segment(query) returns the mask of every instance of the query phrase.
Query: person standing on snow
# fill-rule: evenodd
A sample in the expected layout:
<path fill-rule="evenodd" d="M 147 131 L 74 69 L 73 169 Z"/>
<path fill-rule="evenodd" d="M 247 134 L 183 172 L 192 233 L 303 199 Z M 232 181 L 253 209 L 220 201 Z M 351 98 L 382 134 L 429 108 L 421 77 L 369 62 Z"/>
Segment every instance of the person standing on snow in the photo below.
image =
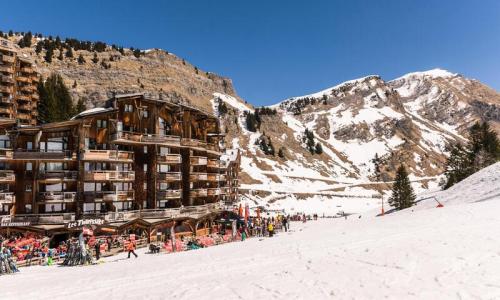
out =
<path fill-rule="evenodd" d="M 94 246 L 95 248 L 96 260 L 97 262 L 100 258 L 100 248 L 101 244 L 100 240 L 97 240 Z"/>
<path fill-rule="evenodd" d="M 287 225 L 288 221 L 286 217 L 284 215 L 282 218 L 282 225 L 286 233 L 288 230 Z"/>
<path fill-rule="evenodd" d="M 274 232 L 274 226 L 272 222 L 269 222 L 268 224 L 268 228 L 267 228 L 269 233 L 269 237 L 272 237 Z"/>
<path fill-rule="evenodd" d="M 130 257 L 131 252 L 135 257 L 136 258 L 139 256 L 135 253 L 134 249 L 135 251 L 135 243 L 130 239 L 128 240 L 129 242 L 127 246 L 128 256 L 129 259 Z"/>

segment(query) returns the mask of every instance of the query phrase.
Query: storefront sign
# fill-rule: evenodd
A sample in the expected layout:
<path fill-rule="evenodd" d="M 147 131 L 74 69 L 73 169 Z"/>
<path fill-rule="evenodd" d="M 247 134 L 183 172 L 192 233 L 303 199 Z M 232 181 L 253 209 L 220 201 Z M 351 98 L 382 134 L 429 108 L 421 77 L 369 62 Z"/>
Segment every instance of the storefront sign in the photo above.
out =
<path fill-rule="evenodd" d="M 32 222 L 28 221 L 23 221 L 15 222 L 17 221 L 12 221 L 11 216 L 5 216 L 1 218 L 0 219 L 0 227 L 21 227 L 30 226 Z"/>
<path fill-rule="evenodd" d="M 87 219 L 75 220 L 77 221 L 67 223 L 66 226 L 67 229 L 74 229 L 79 228 L 83 226 L 90 226 L 95 225 L 97 226 L 102 225 L 106 222 L 105 221 L 104 219 L 95 218 L 93 219 Z"/>

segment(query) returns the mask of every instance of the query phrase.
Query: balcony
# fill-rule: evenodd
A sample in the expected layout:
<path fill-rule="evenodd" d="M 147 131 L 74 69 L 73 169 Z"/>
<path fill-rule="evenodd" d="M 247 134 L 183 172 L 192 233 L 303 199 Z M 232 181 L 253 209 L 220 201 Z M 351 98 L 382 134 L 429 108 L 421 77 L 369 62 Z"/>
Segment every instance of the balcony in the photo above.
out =
<path fill-rule="evenodd" d="M 13 74 L 14 72 L 14 70 L 12 66 L 10 66 L 0 65 L 0 72 L 3 72 Z"/>
<path fill-rule="evenodd" d="M 33 93 L 31 96 L 33 100 L 39 100 L 39 95 L 37 93 Z"/>
<path fill-rule="evenodd" d="M 134 132 L 127 132 L 123 131 L 114 133 L 111 137 L 111 141 L 115 143 L 130 143 L 135 144 L 133 143 L 150 144 L 157 144 L 175 146 L 180 146 L 180 137 L 176 136 L 165 135 L 159 134 L 145 134 Z"/>
<path fill-rule="evenodd" d="M 217 196 L 221 194 L 220 188 L 210 188 L 208 189 L 207 190 L 207 195 L 210 196 Z"/>
<path fill-rule="evenodd" d="M 0 103 L 7 104 L 11 104 L 13 103 L 12 98 L 6 97 L 1 97 L 0 95 Z"/>
<path fill-rule="evenodd" d="M 46 182 L 53 182 L 68 181 L 72 181 L 77 179 L 78 177 L 78 171 L 58 170 L 56 171 L 43 171 L 39 173 L 39 179 Z"/>
<path fill-rule="evenodd" d="M 17 114 L 17 118 L 20 119 L 22 119 L 27 120 L 31 118 L 31 115 L 26 113 L 22 113 L 18 112 Z"/>
<path fill-rule="evenodd" d="M 0 183 L 5 183 L 14 182 L 15 180 L 15 175 L 14 171 L 10 170 L 0 170 Z"/>
<path fill-rule="evenodd" d="M 213 182 L 224 181 L 226 180 L 226 176 L 225 174 L 209 173 L 208 172 L 207 179 L 208 181 Z"/>
<path fill-rule="evenodd" d="M 13 158 L 17 160 L 72 160 L 76 159 L 76 153 L 69 151 L 54 151 L 32 150 L 16 149 L 14 152 Z"/>
<path fill-rule="evenodd" d="M 15 79 L 14 81 L 13 77 L 9 76 L 1 76 L 1 80 L 3 83 L 7 83 L 11 84 L 15 83 Z"/>
<path fill-rule="evenodd" d="M 165 200 L 173 199 L 177 199 L 181 198 L 182 194 L 182 190 L 180 189 L 176 190 L 172 190 L 158 191 L 157 194 L 157 199 L 158 201 Z"/>
<path fill-rule="evenodd" d="M 10 114 L 12 113 L 12 109 L 9 107 L 0 107 L 0 114 Z"/>
<path fill-rule="evenodd" d="M 194 166 L 198 166 L 207 165 L 207 161 L 208 161 L 207 157 L 197 156 L 191 156 L 190 159 L 190 164 Z"/>
<path fill-rule="evenodd" d="M 165 181 L 169 182 L 176 181 L 180 181 L 181 179 L 181 173 L 179 172 L 161 172 L 163 173 L 158 173 L 158 175 L 157 179 L 160 181 Z"/>
<path fill-rule="evenodd" d="M 16 80 L 20 82 L 31 83 L 31 78 L 23 76 L 17 76 Z"/>
<path fill-rule="evenodd" d="M 90 150 L 86 149 L 82 151 L 80 157 L 82 160 L 89 161 L 116 161 L 129 162 L 133 162 L 134 157 L 134 153 L 126 151 L 108 150 Z"/>
<path fill-rule="evenodd" d="M 191 173 L 190 176 L 190 181 L 194 182 L 199 181 L 207 181 L 207 173 Z"/>
<path fill-rule="evenodd" d="M 133 171 L 118 171 L 106 170 L 102 170 L 100 171 L 91 171 L 85 172 L 84 179 L 86 181 L 131 181 L 135 180 L 135 172 Z"/>
<path fill-rule="evenodd" d="M 20 71 L 24 73 L 33 73 L 33 68 L 29 67 L 23 67 L 19 69 L 21 70 Z"/>
<path fill-rule="evenodd" d="M 207 189 L 192 189 L 189 194 L 191 195 L 189 196 L 193 198 L 198 197 L 206 197 L 208 193 L 207 194 Z"/>
<path fill-rule="evenodd" d="M 39 193 L 39 195 L 38 199 L 41 204 L 50 203 L 71 203 L 75 201 L 76 197 L 76 192 L 69 192 L 55 191 L 51 191 L 49 192 L 43 192 Z"/>
<path fill-rule="evenodd" d="M 31 101 L 31 97 L 26 95 L 17 95 L 16 97 L 18 101 L 25 101 L 29 102 Z"/>
<path fill-rule="evenodd" d="M 203 141 L 195 139 L 186 138 L 182 138 L 181 145 L 183 146 L 197 148 L 206 149 L 207 143 Z"/>
<path fill-rule="evenodd" d="M 0 92 L 5 93 L 7 93 L 12 94 L 13 92 L 12 87 L 8 86 L 0 86 Z"/>
<path fill-rule="evenodd" d="M 12 149 L 0 148 L 0 160 L 11 159 L 13 159 L 13 151 Z"/>
<path fill-rule="evenodd" d="M 5 193 L 0 193 L 0 204 L 14 204 L 15 202 L 15 197 L 14 193 L 6 192 L 8 193 L 3 192 Z"/>
<path fill-rule="evenodd" d="M 20 91 L 25 92 L 31 93 L 32 92 L 35 90 L 35 87 L 31 85 L 23 85 L 25 86 L 20 86 L 19 89 Z"/>
<path fill-rule="evenodd" d="M 208 162 L 207 166 L 210 168 L 216 168 L 223 169 L 227 168 L 227 162 L 225 160 L 213 159 L 209 159 Z"/>
<path fill-rule="evenodd" d="M 29 111 L 31 112 L 31 108 L 32 109 L 30 104 L 21 104 L 18 106 L 18 110 L 22 110 Z"/>
<path fill-rule="evenodd" d="M 208 143 L 206 147 L 207 149 L 207 150 L 215 152 L 220 152 L 218 145 L 217 145 L 213 143 Z"/>
<path fill-rule="evenodd" d="M 181 157 L 181 155 L 177 154 L 163 154 L 157 156 L 157 163 L 170 164 L 180 164 L 182 160 Z"/>
<path fill-rule="evenodd" d="M 3 56 L 2 54 L 2 60 L 3 62 L 14 63 L 15 61 L 15 57 L 13 56 L 9 56 L 4 54 Z"/>
<path fill-rule="evenodd" d="M 84 198 L 85 202 L 100 202 L 105 201 L 103 202 L 129 201 L 133 201 L 134 199 L 134 193 L 133 189 L 128 191 L 92 191 L 84 192 Z"/>

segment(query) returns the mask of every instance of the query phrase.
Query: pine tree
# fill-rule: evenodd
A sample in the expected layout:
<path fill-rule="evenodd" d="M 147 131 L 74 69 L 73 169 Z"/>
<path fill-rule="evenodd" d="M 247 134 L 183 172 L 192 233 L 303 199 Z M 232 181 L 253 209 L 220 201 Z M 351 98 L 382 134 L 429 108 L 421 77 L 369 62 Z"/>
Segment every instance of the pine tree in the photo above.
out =
<path fill-rule="evenodd" d="M 74 57 L 72 48 L 71 46 L 69 47 L 68 48 L 65 54 L 67 58 L 72 58 Z"/>
<path fill-rule="evenodd" d="M 61 61 L 65 60 L 64 59 L 62 48 L 59 52 L 58 60 L 59 59 Z"/>
<path fill-rule="evenodd" d="M 45 61 L 48 63 L 51 63 L 52 61 L 53 52 L 53 48 L 51 47 L 50 46 L 47 50 L 45 57 Z"/>
<path fill-rule="evenodd" d="M 391 206 L 398 210 L 408 208 L 414 205 L 416 197 L 414 193 L 405 167 L 402 165 L 397 169 L 395 181 L 392 188 L 392 194 L 388 201 Z"/>
<path fill-rule="evenodd" d="M 51 74 L 43 84 L 39 84 L 38 89 L 40 97 L 40 102 L 38 107 L 39 111 L 39 119 L 40 123 L 47 123 L 52 122 L 65 121 L 71 118 L 75 112 L 71 96 L 60 75 L 56 74 Z"/>
<path fill-rule="evenodd" d="M 280 147 L 278 152 L 278 156 L 283 159 L 285 158 L 285 156 L 284 152 L 283 147 Z"/>
<path fill-rule="evenodd" d="M 95 65 L 96 64 L 100 61 L 99 60 L 97 56 L 97 54 L 98 53 L 94 52 L 94 56 L 93 56 L 92 61 Z"/>
<path fill-rule="evenodd" d="M 38 42 L 35 48 L 35 52 L 38 54 L 40 54 L 43 49 L 43 46 L 42 42 Z"/>
<path fill-rule="evenodd" d="M 377 181 L 381 181 L 381 172 L 380 168 L 381 160 L 378 155 L 378 153 L 376 153 L 374 159 L 373 157 L 372 161 L 374 165 L 374 175 Z"/>
<path fill-rule="evenodd" d="M 86 62 L 82 54 L 80 54 L 78 58 L 78 63 L 81 65 L 85 63 Z"/>
<path fill-rule="evenodd" d="M 323 152 L 323 150 L 321 145 L 318 141 L 318 143 L 316 143 L 315 149 L 315 153 L 318 154 L 322 154 Z"/>

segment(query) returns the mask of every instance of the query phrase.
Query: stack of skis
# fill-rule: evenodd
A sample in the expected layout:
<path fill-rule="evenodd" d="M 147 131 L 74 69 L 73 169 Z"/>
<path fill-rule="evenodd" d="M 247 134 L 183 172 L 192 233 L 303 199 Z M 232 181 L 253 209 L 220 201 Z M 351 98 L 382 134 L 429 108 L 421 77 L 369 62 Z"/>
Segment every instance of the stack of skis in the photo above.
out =
<path fill-rule="evenodd" d="M 91 252 L 86 245 L 83 240 L 83 234 L 81 234 L 79 239 L 71 242 L 65 258 L 62 265 L 67 266 L 88 265 L 93 263 L 93 257 Z"/>
<path fill-rule="evenodd" d="M 11 274 L 19 271 L 17 267 L 16 263 L 12 258 L 9 250 L 4 248 L 4 250 L 0 249 L 0 275 L 9 274 Z"/>

